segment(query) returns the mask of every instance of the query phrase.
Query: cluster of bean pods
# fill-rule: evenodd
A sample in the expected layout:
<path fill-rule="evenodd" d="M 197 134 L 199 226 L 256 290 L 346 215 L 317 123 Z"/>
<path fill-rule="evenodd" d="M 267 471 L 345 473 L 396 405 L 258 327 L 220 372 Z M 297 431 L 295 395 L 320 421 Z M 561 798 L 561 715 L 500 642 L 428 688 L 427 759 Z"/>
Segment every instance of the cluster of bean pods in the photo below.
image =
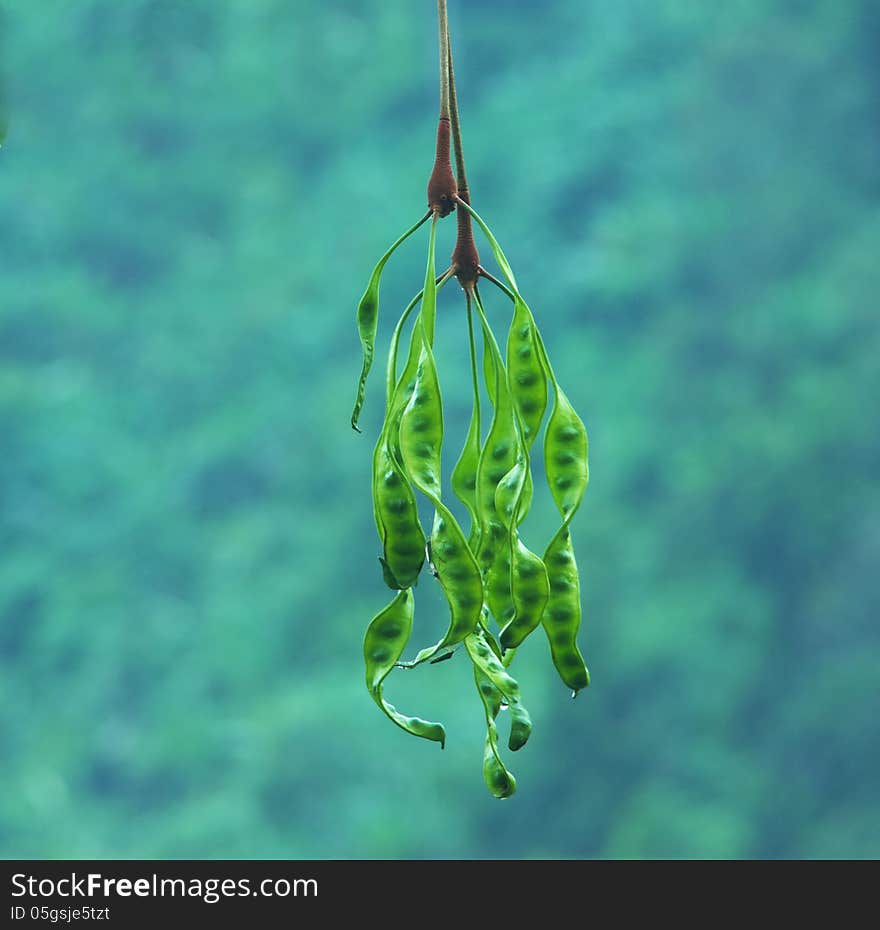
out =
<path fill-rule="evenodd" d="M 482 772 L 492 795 L 503 799 L 513 794 L 517 785 L 500 754 L 497 721 L 502 708 L 510 709 L 509 750 L 516 751 L 528 741 L 532 724 L 510 669 L 517 648 L 539 625 L 545 629 L 554 666 L 573 696 L 590 682 L 576 639 L 581 620 L 580 588 L 570 529 L 588 482 L 586 429 L 556 379 L 532 313 L 519 291 L 511 267 L 491 231 L 467 203 L 459 201 L 458 209 L 467 211 L 485 234 L 504 281 L 479 270 L 511 299 L 513 310 L 504 354 L 492 332 L 477 286 L 466 291 L 474 409 L 462 452 L 451 474 L 451 488 L 471 519 L 467 534 L 442 498 L 441 453 L 444 426 L 439 378 L 433 352 L 438 292 L 454 274 L 454 267 L 438 277 L 435 270 L 436 211 L 430 210 L 392 245 L 377 264 L 357 310 L 364 361 L 351 425 L 357 427 L 374 353 L 382 271 L 396 247 L 431 219 L 425 286 L 406 307 L 392 335 L 387 365 L 385 418 L 373 455 L 372 485 L 375 520 L 382 549 L 380 560 L 384 582 L 397 593 L 369 624 L 364 641 L 367 687 L 375 702 L 393 722 L 409 733 L 445 745 L 443 725 L 402 714 L 384 697 L 384 683 L 392 670 L 443 661 L 461 644 L 470 660 L 488 726 Z M 543 445 L 545 474 L 562 522 L 540 556 L 526 547 L 519 533 L 532 501 L 531 451 L 549 407 Z M 402 658 L 413 631 L 414 587 L 426 561 L 449 603 L 450 621 L 444 637 L 405 662 Z M 420 522 L 416 494 L 424 495 L 434 509 L 433 525 L 427 535 Z M 398 374 L 399 346 L 407 323 L 417 306 L 406 359 Z M 485 435 L 481 415 L 480 371 L 492 409 Z M 482 364 L 478 364 L 476 329 L 482 336 Z"/>

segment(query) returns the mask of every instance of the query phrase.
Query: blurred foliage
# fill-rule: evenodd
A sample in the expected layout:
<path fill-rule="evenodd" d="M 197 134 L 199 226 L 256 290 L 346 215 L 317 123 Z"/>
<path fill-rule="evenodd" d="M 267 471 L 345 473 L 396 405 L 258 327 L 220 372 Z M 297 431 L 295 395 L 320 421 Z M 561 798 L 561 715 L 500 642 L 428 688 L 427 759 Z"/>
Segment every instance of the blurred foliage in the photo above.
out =
<path fill-rule="evenodd" d="M 557 373 L 591 432 L 591 485 L 574 529 L 584 585 L 583 645 L 594 684 L 574 703 L 554 676 L 540 635 L 520 655 L 536 734 L 513 764 L 520 792 L 503 805 L 489 798 L 481 779 L 482 711 L 459 659 L 391 680 L 392 701 L 448 725 L 447 751 L 406 737 L 382 719 L 364 688 L 360 639 L 371 615 L 385 603 L 369 491 L 370 450 L 381 416 L 381 372 L 370 386 L 361 438 L 348 425 L 360 358 L 353 311 L 375 258 L 423 209 L 436 114 L 434 4 L 247 0 L 49 0 L 8 4 L 0 39 L 11 121 L 0 159 L 0 607 L 0 853 L 8 857 L 867 857 L 880 855 L 880 729 L 876 709 L 880 639 L 880 452 L 875 413 L 880 390 L 880 57 L 880 7 L 872 0 L 743 0 L 722 6 L 666 0 L 550 0 L 542 4 L 449 0 L 473 202 L 498 233 L 543 329 Z M 445 290 L 438 333 L 451 457 L 465 435 L 469 385 L 461 299 Z M 425 239 L 416 236 L 388 268 L 379 338 L 423 277 Z M 445 623 L 443 606 L 425 581 L 418 590 L 418 644 L 431 643 Z M 549 500 L 538 498 L 525 541 L 539 547 L 556 520 Z M 503 332 L 509 306 L 488 293 L 494 321 Z M 451 250 L 454 222 L 445 222 L 440 247 Z"/>

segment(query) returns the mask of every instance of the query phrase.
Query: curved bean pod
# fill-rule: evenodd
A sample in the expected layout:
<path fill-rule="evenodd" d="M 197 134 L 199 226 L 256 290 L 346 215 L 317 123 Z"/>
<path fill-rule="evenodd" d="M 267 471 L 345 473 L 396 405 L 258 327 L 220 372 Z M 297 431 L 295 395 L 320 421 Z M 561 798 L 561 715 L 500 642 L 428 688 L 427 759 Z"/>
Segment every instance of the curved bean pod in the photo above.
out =
<path fill-rule="evenodd" d="M 522 426 L 523 439 L 528 450 L 539 432 L 548 401 L 548 382 L 537 343 L 535 322 L 529 308 L 521 298 L 514 299 L 514 310 L 507 341 L 507 370 L 511 389 Z"/>
<path fill-rule="evenodd" d="M 511 705 L 512 717 L 512 725 L 509 746 L 512 751 L 515 751 L 523 746 L 531 732 L 532 726 L 530 718 L 524 706 L 520 702 L 516 705 Z M 500 657 L 505 668 L 509 668 L 514 660 L 517 650 L 516 646 L 505 650 Z"/>
<path fill-rule="evenodd" d="M 445 731 L 441 724 L 402 714 L 383 697 L 383 683 L 400 658 L 412 631 L 414 599 L 411 591 L 407 590 L 399 593 L 388 606 L 373 618 L 365 634 L 364 649 L 367 688 L 377 705 L 396 725 L 412 735 L 440 743 L 442 749 L 445 745 Z"/>
<path fill-rule="evenodd" d="M 380 561 L 385 582 L 390 588 L 405 589 L 415 585 L 424 562 L 425 536 L 419 518 L 415 494 L 396 453 L 394 406 L 396 393 L 392 391 L 386 399 L 386 420 L 374 450 L 372 474 L 374 514 L 383 552 Z M 396 356 L 398 336 L 406 317 L 414 304 L 410 304 L 398 325 L 392 345 L 392 355 Z M 420 329 L 418 319 L 414 331 Z"/>
<path fill-rule="evenodd" d="M 540 389 L 540 382 L 531 382 L 531 372 L 524 371 L 525 367 L 522 360 L 523 347 L 518 347 L 520 353 L 514 370 L 508 366 L 506 375 L 509 389 L 516 405 L 517 413 L 522 414 L 523 410 L 527 410 L 533 422 L 538 412 L 537 422 L 529 435 L 527 447 L 530 447 L 539 426 L 546 404 L 547 383 L 543 378 L 544 404 L 542 408 L 537 393 Z M 495 360 L 490 342 L 484 341 L 484 375 L 490 402 L 495 406 Z M 531 470 L 527 468 L 525 476 L 524 500 L 519 522 L 525 518 L 531 503 L 533 490 Z M 513 387 L 519 382 L 528 383 L 532 396 L 520 400 L 520 392 Z M 510 355 L 510 335 L 508 341 L 508 358 Z M 517 320 L 515 316 L 511 326 L 511 332 Z M 515 370 L 518 378 L 512 377 Z M 519 328 L 523 328 L 522 322 Z"/>
<path fill-rule="evenodd" d="M 474 667 L 474 672 L 477 685 L 485 699 L 487 703 L 487 709 L 491 714 L 492 718 L 496 719 L 503 705 L 503 699 L 500 693 L 491 682 L 491 681 L 479 672 L 478 668 Z"/>
<path fill-rule="evenodd" d="M 492 649 L 480 631 L 465 639 L 465 646 L 472 661 L 482 677 L 503 697 L 510 710 L 510 738 L 507 744 L 512 753 L 525 746 L 532 731 L 532 722 L 520 696 L 519 684 L 507 670 L 507 665 L 501 661 Z M 503 705 L 499 705 L 493 716 L 498 717 L 498 711 Z"/>
<path fill-rule="evenodd" d="M 435 282 L 433 257 L 436 232 L 436 220 L 432 223 L 429 244 L 430 256 L 424 288 L 421 293 L 420 309 L 411 333 L 408 354 L 401 375 L 396 379 L 396 362 L 399 343 L 393 339 L 389 358 L 386 378 L 387 400 L 385 426 L 396 444 L 400 417 L 412 394 L 416 380 L 426 326 L 429 327 L 429 344 L 433 343 L 434 318 L 436 314 L 436 296 L 440 286 L 448 280 L 449 272 Z"/>
<path fill-rule="evenodd" d="M 400 340 L 403 328 L 414 307 L 422 300 L 425 289 L 421 289 L 410 302 L 400 318 L 391 337 L 386 373 L 386 414 L 390 410 L 394 394 L 398 383 L 396 371 Z M 436 279 L 437 293 L 441 290 L 453 275 L 452 269 L 449 270 Z M 418 352 L 411 342 L 411 355 L 417 360 Z"/>
<path fill-rule="evenodd" d="M 573 696 L 590 684 L 590 675 L 577 644 L 577 634 L 581 620 L 581 608 L 579 578 L 569 530 L 566 525 L 554 537 L 544 554 L 550 585 L 550 595 L 541 621 L 548 638 L 553 662 L 561 679 L 572 690 Z"/>
<path fill-rule="evenodd" d="M 420 318 L 421 347 L 413 390 L 400 417 L 399 430 L 400 453 L 404 469 L 414 486 L 428 498 L 435 508 L 435 517 L 431 537 L 431 551 L 436 573 L 449 603 L 451 616 L 449 628 L 439 643 L 420 652 L 412 665 L 429 660 L 441 649 L 461 641 L 478 626 L 483 602 L 483 589 L 479 568 L 458 522 L 441 500 L 441 451 L 443 436 L 442 402 L 436 367 L 431 347 L 436 311 L 436 290 L 434 286 L 433 235 Z"/>
<path fill-rule="evenodd" d="M 492 650 L 480 630 L 466 637 L 464 641 L 469 656 L 482 675 L 487 678 L 499 692 L 509 705 L 520 700 L 519 685 Z"/>
<path fill-rule="evenodd" d="M 527 459 L 521 448 L 517 446 L 517 459 L 514 465 L 501 479 L 495 489 L 494 500 L 495 512 L 505 529 L 510 530 L 512 525 L 516 527 L 522 502 L 526 479 L 529 471 Z"/>
<path fill-rule="evenodd" d="M 537 327 L 533 327 L 536 346 L 547 376 L 555 391 L 554 410 L 548 422 L 545 438 L 545 467 L 552 495 L 563 516 L 563 523 L 543 555 L 550 583 L 550 593 L 542 621 L 550 642 L 553 661 L 563 681 L 576 693 L 589 684 L 589 673 L 577 646 L 576 636 L 581 620 L 581 612 L 578 574 L 568 527 L 581 500 L 588 481 L 587 455 L 588 449 L 586 431 L 557 382 Z M 498 243 L 481 217 L 468 205 L 459 200 L 457 207 L 466 209 L 484 232 L 509 288 L 498 282 L 514 302 L 522 301 L 511 267 Z"/>
<path fill-rule="evenodd" d="M 504 557 L 494 562 L 489 570 L 489 589 L 496 601 L 504 598 L 506 613 L 495 614 L 502 628 L 500 639 L 503 649 L 519 646 L 539 624 L 549 596 L 549 583 L 546 570 L 541 559 L 524 545 L 518 536 L 517 527 L 526 514 L 531 501 L 531 475 L 527 452 L 529 441 L 525 439 L 525 428 L 518 411 L 514 408 L 513 413 L 516 462 L 497 484 L 494 495 L 494 513 L 507 535 Z M 508 339 L 515 352 L 526 342 L 534 357 L 528 361 L 529 374 L 533 376 L 532 361 L 540 366 L 540 359 L 534 340 L 535 328 L 527 307 L 523 303 L 523 308 L 514 318 L 511 329 L 519 334 L 519 346 L 515 337 Z M 517 395 L 508 369 L 506 386 L 497 378 L 497 393 L 500 399 L 506 392 L 516 402 Z M 541 391 L 538 379 L 529 378 L 531 391 Z M 499 577 L 506 567 L 506 585 L 500 582 Z M 501 366 L 500 351 L 495 357 L 496 370 Z M 487 327 L 482 305 L 478 304 L 481 319 Z M 541 375 L 546 393 L 546 377 L 541 368 Z M 536 423 L 533 415 L 533 430 L 540 424 L 540 418 Z M 543 418 L 543 408 L 538 403 L 539 415 Z M 526 366 L 521 361 L 519 367 L 521 373 Z"/>
<path fill-rule="evenodd" d="M 488 719 L 495 721 L 504 705 L 503 696 L 487 677 L 474 665 L 474 675 L 477 686 L 483 700 L 488 726 Z M 501 781 L 494 770 L 500 760 L 493 759 L 491 763 L 493 768 L 491 775 L 493 782 Z M 496 730 L 496 744 L 497 742 L 497 728 Z"/>
<path fill-rule="evenodd" d="M 411 485 L 402 467 L 397 446 L 397 429 L 401 409 L 417 368 L 420 327 L 418 319 L 413 330 L 408 361 L 398 383 L 396 373 L 396 366 L 399 342 L 404 325 L 417 302 L 423 299 L 424 289 L 415 296 L 400 318 L 392 336 L 386 376 L 386 420 L 374 451 L 372 477 L 374 515 L 383 551 L 380 561 L 385 582 L 391 589 L 405 589 L 416 583 L 424 562 L 425 536 L 420 523 L 415 496 Z M 448 272 L 436 282 L 435 296 L 451 276 Z"/>
<path fill-rule="evenodd" d="M 529 737 L 532 727 L 530 717 L 521 700 L 519 685 L 508 672 L 506 666 L 497 656 L 491 648 L 482 633 L 478 631 L 465 639 L 466 648 L 480 680 L 487 681 L 497 693 L 503 697 L 511 712 L 511 731 L 508 745 L 511 751 L 516 751 L 524 746 Z M 503 705 L 499 703 L 493 715 L 493 720 Z"/>
<path fill-rule="evenodd" d="M 435 517 L 431 537 L 432 560 L 440 583 L 450 607 L 450 625 L 445 635 L 436 645 L 420 651 L 412 665 L 429 660 L 442 648 L 459 642 L 477 627 L 484 597 L 479 568 L 459 524 L 440 498 L 440 448 L 442 441 L 442 416 L 440 412 L 439 391 L 432 355 L 428 349 L 423 358 L 415 389 L 400 421 L 400 446 L 406 468 L 414 484 L 435 506 Z"/>
<path fill-rule="evenodd" d="M 511 729 L 508 742 L 508 747 L 512 752 L 516 752 L 524 746 L 528 740 L 532 730 L 532 723 L 529 715 L 524 705 L 520 701 L 510 705 L 509 708 L 511 715 Z"/>
<path fill-rule="evenodd" d="M 506 650 L 518 647 L 539 624 L 549 597 L 549 581 L 546 568 L 542 560 L 521 542 L 517 529 L 531 500 L 526 499 L 526 479 L 531 476 L 527 456 L 521 445 L 517 463 L 498 485 L 495 497 L 496 511 L 509 533 L 510 559 L 510 589 L 514 609 L 513 614 L 501 630 L 500 641 L 502 649 Z"/>
<path fill-rule="evenodd" d="M 459 643 L 475 630 L 479 624 L 483 599 L 483 588 L 478 566 L 463 534 L 454 517 L 439 500 L 434 502 L 437 510 L 431 536 L 431 553 L 438 580 L 450 607 L 450 623 L 442 639 L 435 644 L 420 651 L 412 662 L 405 663 L 405 667 L 413 667 L 434 658 L 438 652 L 447 647 Z"/>
<path fill-rule="evenodd" d="M 383 430 L 376 447 L 373 458 L 373 492 L 374 514 L 383 551 L 380 561 L 386 584 L 393 589 L 407 589 L 416 583 L 424 561 L 425 537 L 419 518 L 415 496 L 408 480 L 392 451 L 387 430 Z"/>
<path fill-rule="evenodd" d="M 398 348 L 399 332 L 395 332 L 396 340 L 393 336 L 386 377 L 387 383 L 387 400 L 385 425 L 392 449 L 398 462 L 403 465 L 399 447 L 399 434 L 400 418 L 415 389 L 424 338 L 427 336 L 428 347 L 432 346 L 436 311 L 436 295 L 453 275 L 453 268 L 434 280 L 434 248 L 436 229 L 436 220 L 432 223 L 429 244 L 429 262 L 425 285 L 421 293 L 421 305 L 411 336 L 407 359 L 400 377 L 396 380 L 396 361 Z"/>
<path fill-rule="evenodd" d="M 438 379 L 433 354 L 424 342 L 415 384 L 407 404 L 401 414 L 399 426 L 399 439 L 402 462 L 415 486 L 430 498 L 440 497 L 440 453 L 443 435 L 442 407 Z"/>
<path fill-rule="evenodd" d="M 551 585 L 548 568 L 543 560 L 524 545 L 516 535 L 511 564 L 511 592 L 514 605 L 514 614 L 500 632 L 500 645 L 505 650 L 516 648 L 537 628 L 545 615 L 551 592 Z"/>
<path fill-rule="evenodd" d="M 486 681 L 475 666 L 474 679 L 485 711 L 487 730 L 483 762 L 483 773 L 486 784 L 493 796 L 500 799 L 508 798 L 514 794 L 516 789 L 516 781 L 513 775 L 506 769 L 498 751 L 498 734 L 495 722 L 496 706 L 500 707 L 493 695 L 494 688 L 489 682 L 489 689 L 485 689 Z"/>
<path fill-rule="evenodd" d="M 578 575 L 569 526 L 581 502 L 589 480 L 588 463 L 588 440 L 585 428 L 556 380 L 539 335 L 539 345 L 542 360 L 554 385 L 556 396 L 553 410 L 548 421 L 544 444 L 545 469 L 552 496 L 563 518 L 562 524 L 548 546 L 544 556 L 550 582 L 550 595 L 542 622 L 549 641 L 554 664 L 562 680 L 575 693 L 589 685 L 590 677 L 576 640 L 582 613 Z"/>
<path fill-rule="evenodd" d="M 391 338 L 386 374 L 386 419 L 373 456 L 372 483 L 374 516 L 383 551 L 380 561 L 386 584 L 394 590 L 411 586 L 399 583 L 389 562 L 386 542 L 388 534 L 387 527 L 390 523 L 402 538 L 413 540 L 407 549 L 416 547 L 419 532 L 424 537 L 419 521 L 414 496 L 392 451 L 389 439 L 389 415 L 392 405 L 396 382 L 396 366 L 400 336 L 404 326 L 412 311 L 424 294 L 423 288 L 410 302 L 399 319 Z M 398 565 L 398 571 L 405 580 L 415 583 L 423 561 L 414 562 L 408 557 L 403 567 Z M 390 494 L 387 500 L 378 483 L 390 480 L 390 487 L 398 486 L 402 489 L 396 501 Z M 393 471 L 397 479 L 387 477 Z M 397 548 L 398 543 L 392 543 L 392 548 Z"/>
<path fill-rule="evenodd" d="M 518 462 L 519 442 L 513 408 L 501 354 L 484 312 L 478 290 L 474 288 L 475 302 L 482 326 L 484 340 L 491 358 L 491 376 L 487 382 L 493 385 L 490 395 L 494 397 L 494 411 L 488 433 L 480 455 L 477 472 L 477 506 L 481 524 L 477 556 L 485 581 L 488 604 L 497 622 L 502 626 L 513 616 L 514 610 L 510 588 L 510 553 L 509 534 L 496 510 L 495 495 L 499 484 Z"/>
<path fill-rule="evenodd" d="M 477 509 L 477 472 L 480 454 L 481 428 L 481 411 L 471 299 L 468 292 L 467 303 L 468 327 L 474 403 L 472 415 L 465 443 L 459 458 L 453 469 L 451 481 L 453 491 L 467 509 L 471 519 L 471 529 L 468 540 L 469 546 L 474 549 L 478 540 L 480 520 Z"/>
<path fill-rule="evenodd" d="M 357 425 L 364 400 L 367 379 L 372 365 L 378 317 L 379 299 L 379 286 L 382 273 L 386 264 L 395 250 L 432 215 L 429 210 L 420 220 L 398 238 L 379 260 L 372 273 L 365 291 L 359 303 L 357 313 L 357 322 L 363 355 L 362 369 L 356 394 L 356 399 L 351 419 L 352 428 L 360 432 Z"/>
<path fill-rule="evenodd" d="M 588 437 L 584 426 L 567 397 L 557 383 L 555 406 L 547 425 L 544 444 L 545 471 L 552 495 L 562 515 L 570 520 L 580 505 L 589 480 L 588 465 Z"/>

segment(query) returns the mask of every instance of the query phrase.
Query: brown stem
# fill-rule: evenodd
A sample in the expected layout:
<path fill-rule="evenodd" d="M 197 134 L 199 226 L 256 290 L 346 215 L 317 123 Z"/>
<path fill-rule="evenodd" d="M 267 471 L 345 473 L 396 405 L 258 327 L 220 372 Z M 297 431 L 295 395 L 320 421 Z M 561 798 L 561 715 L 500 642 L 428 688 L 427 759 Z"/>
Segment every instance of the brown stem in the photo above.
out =
<path fill-rule="evenodd" d="M 477 280 L 480 263 L 479 256 L 474 239 L 471 216 L 465 209 L 457 209 L 457 224 L 458 232 L 456 244 L 452 256 L 452 263 L 461 286 L 469 294 Z M 457 192 L 460 199 L 470 205 L 470 199 L 462 146 L 460 121 L 457 101 L 451 47 L 447 34 L 447 46 L 451 127 L 455 155 L 457 178 Z"/>
<path fill-rule="evenodd" d="M 440 82 L 440 117 L 448 119 L 450 114 L 450 88 L 449 84 L 450 78 L 448 19 L 446 4 L 446 0 L 438 0 L 438 26 L 439 48 Z"/>
<path fill-rule="evenodd" d="M 469 293 L 476 282 L 479 273 L 480 261 L 478 251 L 474 240 L 471 216 L 463 209 L 458 209 L 457 214 L 457 225 L 458 233 L 455 247 L 452 254 L 451 261 L 456 270 L 456 275 L 462 288 Z M 466 190 L 460 200 L 469 203 Z"/>
<path fill-rule="evenodd" d="M 457 187 L 450 160 L 450 123 L 447 118 L 441 117 L 438 123 L 436 153 L 434 166 L 428 184 L 427 191 L 428 205 L 429 209 L 441 217 L 445 217 L 455 209 L 455 203 Z"/>
<path fill-rule="evenodd" d="M 465 165 L 463 153 L 460 120 L 457 101 L 451 45 L 447 32 L 447 49 L 449 92 L 451 127 L 455 155 L 458 189 L 459 195 L 469 203 L 468 194 L 468 187 L 465 170 Z"/>
<path fill-rule="evenodd" d="M 446 0 L 438 0 L 438 27 L 440 54 L 440 115 L 438 123 L 435 163 L 428 183 L 427 194 L 429 210 L 444 218 L 455 209 L 455 199 L 457 187 L 450 160 L 450 67 L 448 25 Z"/>

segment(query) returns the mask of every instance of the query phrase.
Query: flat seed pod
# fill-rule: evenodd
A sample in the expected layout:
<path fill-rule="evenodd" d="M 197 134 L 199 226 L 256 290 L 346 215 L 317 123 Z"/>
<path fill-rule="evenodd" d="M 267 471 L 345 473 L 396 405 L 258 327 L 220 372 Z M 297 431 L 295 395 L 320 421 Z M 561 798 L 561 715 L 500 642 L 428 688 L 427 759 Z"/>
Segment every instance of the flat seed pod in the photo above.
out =
<path fill-rule="evenodd" d="M 415 224 L 397 239 L 379 260 L 372 273 L 365 291 L 359 303 L 357 313 L 357 324 L 362 347 L 363 358 L 362 369 L 358 384 L 355 403 L 351 418 L 351 426 L 358 431 L 357 423 L 364 403 L 366 384 L 373 360 L 375 340 L 378 320 L 380 279 L 385 266 L 395 250 L 431 216 L 429 211 Z"/>
<path fill-rule="evenodd" d="M 399 593 L 371 622 L 365 634 L 364 649 L 367 688 L 380 709 L 398 726 L 412 735 L 440 743 L 442 749 L 445 745 L 445 731 L 441 724 L 402 714 L 383 697 L 383 685 L 385 680 L 400 658 L 412 632 L 414 598 L 411 591 L 406 590 Z"/>

